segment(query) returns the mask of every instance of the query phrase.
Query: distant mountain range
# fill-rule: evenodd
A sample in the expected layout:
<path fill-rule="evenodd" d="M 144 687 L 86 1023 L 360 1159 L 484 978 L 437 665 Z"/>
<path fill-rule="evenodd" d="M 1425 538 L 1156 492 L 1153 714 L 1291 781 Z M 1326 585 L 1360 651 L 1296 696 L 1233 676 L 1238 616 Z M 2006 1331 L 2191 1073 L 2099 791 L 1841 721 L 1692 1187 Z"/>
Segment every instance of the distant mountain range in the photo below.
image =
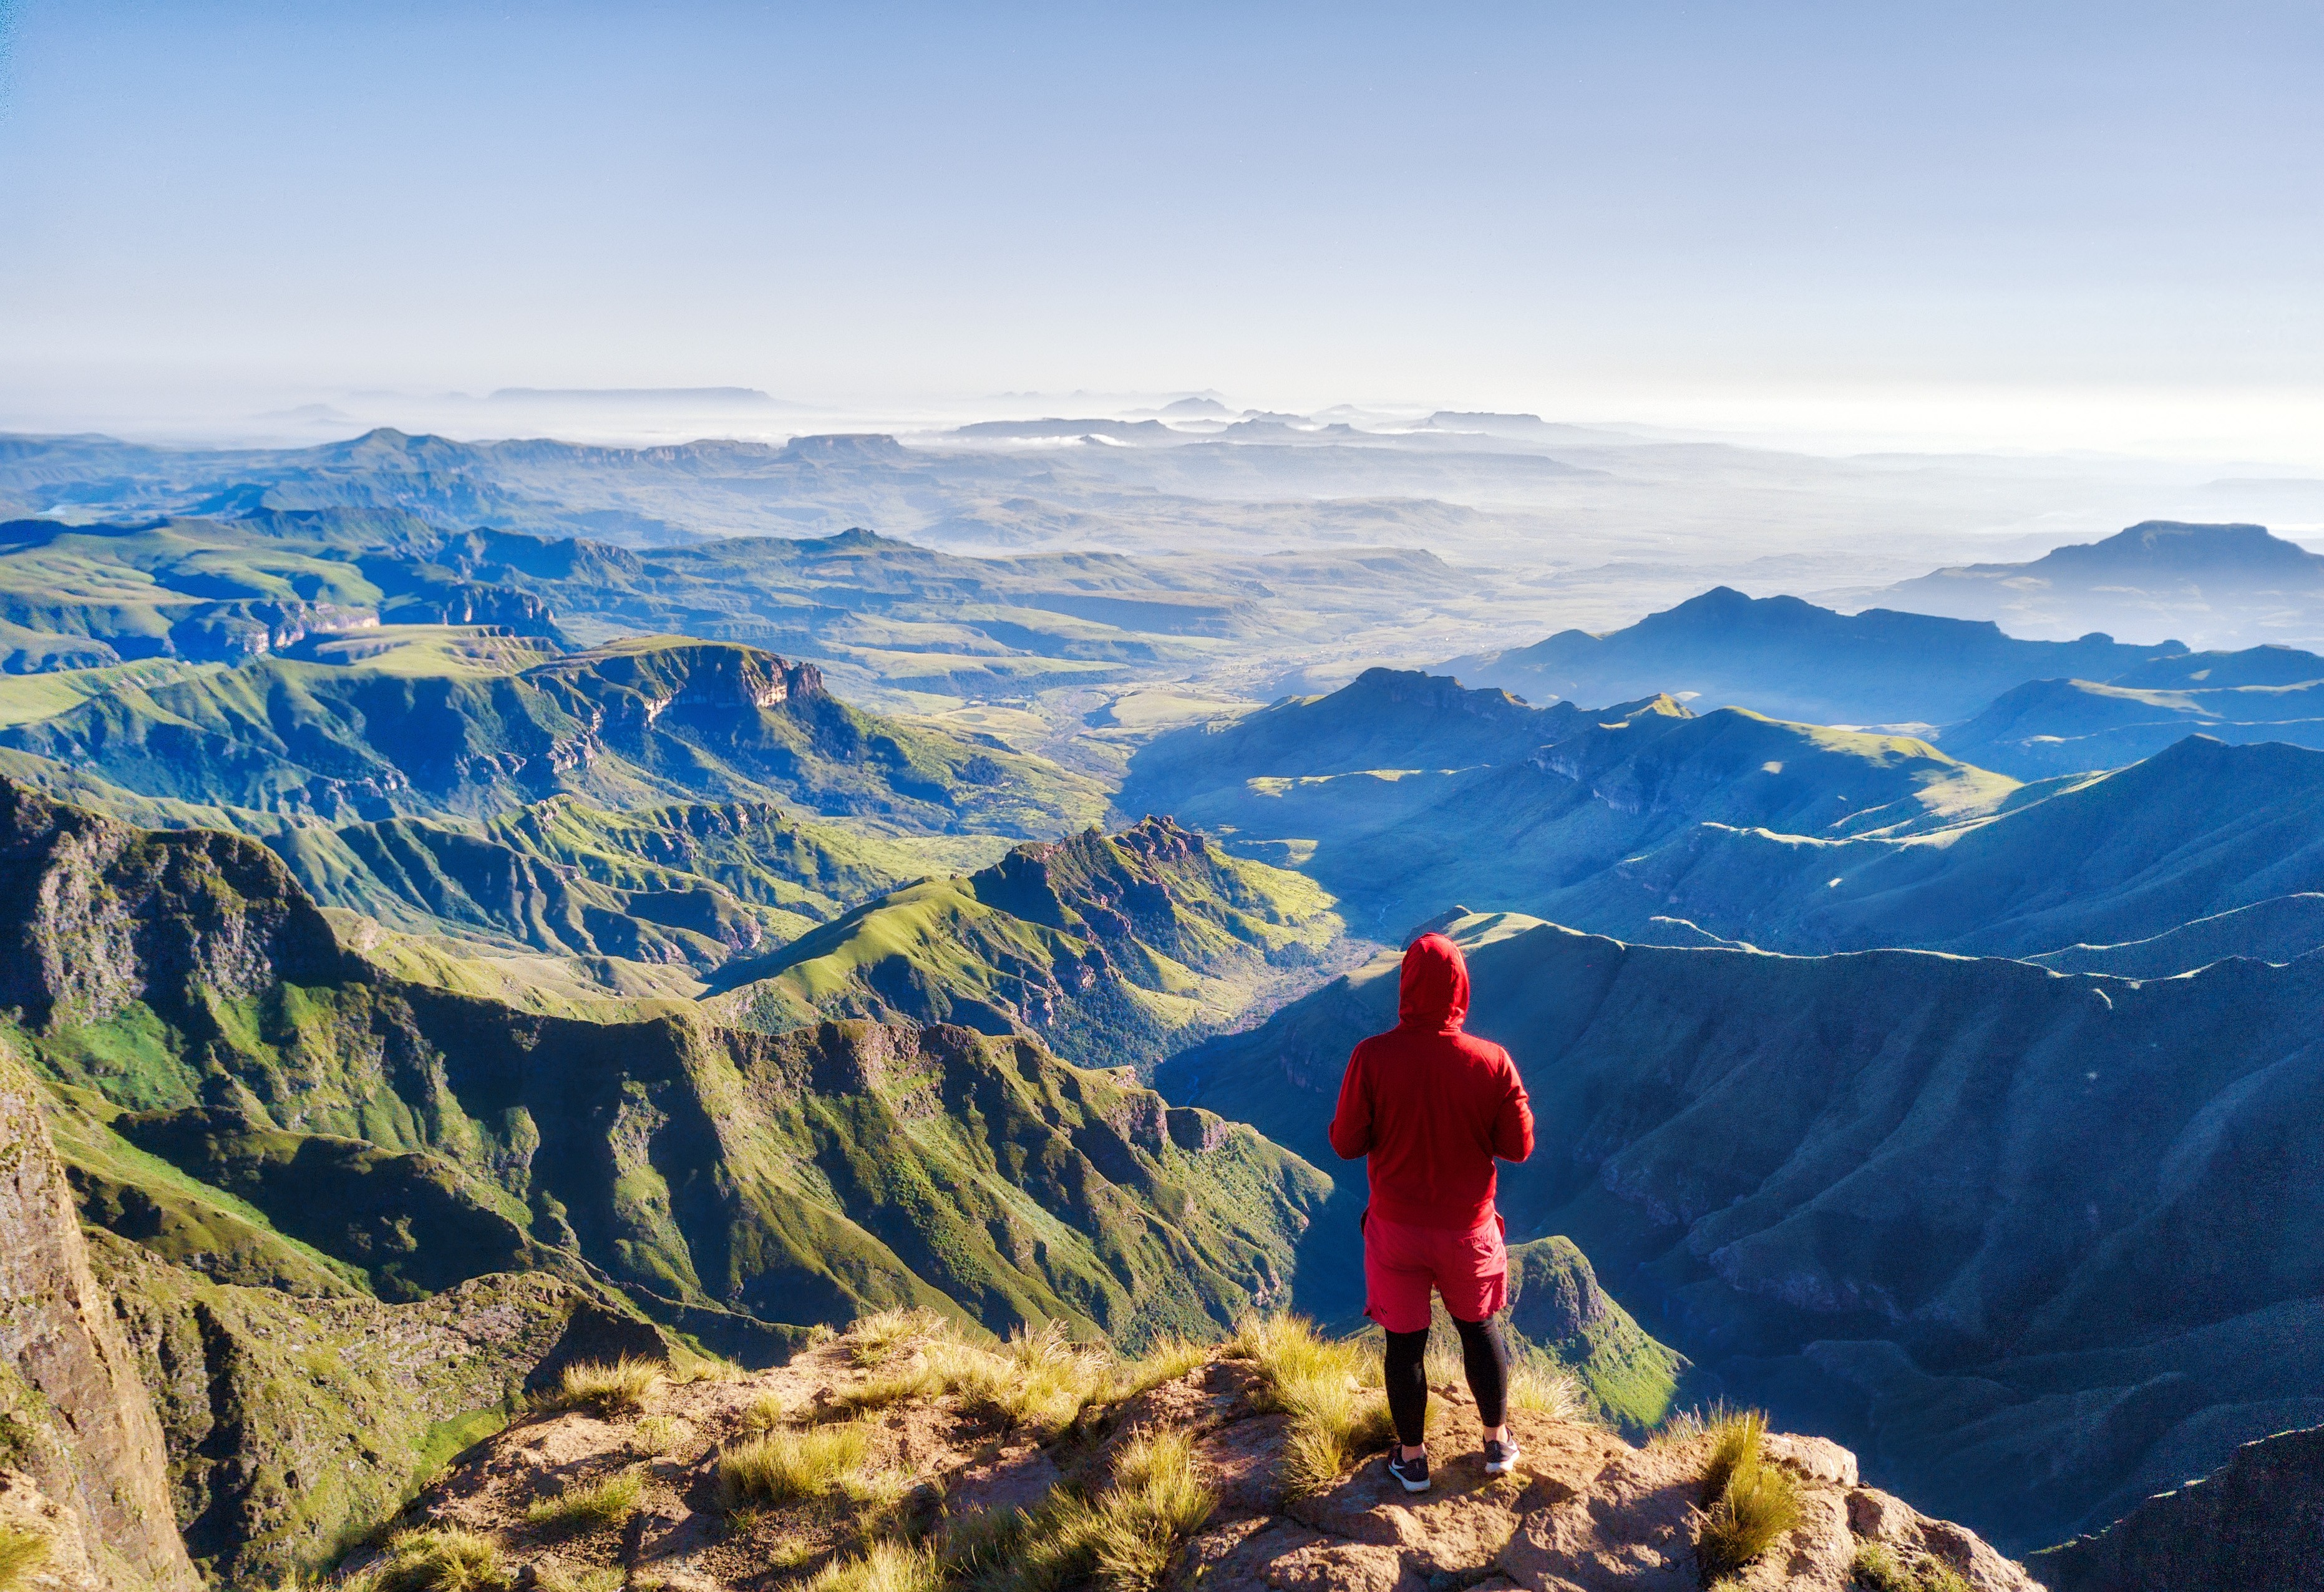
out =
<path fill-rule="evenodd" d="M 2015 635 L 2054 636 L 2099 629 L 2148 641 L 2178 635 L 2211 649 L 2274 642 L 2312 647 L 2324 643 L 2324 557 L 2255 524 L 2198 524 L 2160 520 L 2140 523 L 2098 542 L 2064 546 L 2028 563 L 1972 565 L 1943 569 L 1870 593 L 1821 594 L 1827 601 L 1878 603 L 1927 613 L 1998 621 Z"/>
<path fill-rule="evenodd" d="M 2006 634 L 1996 625 L 1879 608 L 1846 615 L 1791 597 L 1753 598 L 1722 586 L 1620 630 L 1597 635 L 1569 630 L 1525 649 L 1452 658 L 1437 667 L 1472 686 L 1497 686 L 1536 702 L 1615 703 L 1662 691 L 1701 706 L 1738 705 L 1776 717 L 1825 724 L 1914 724 L 1927 729 L 1970 717 L 2008 689 L 2033 679 L 2070 678 L 2110 680 L 2148 662 L 2187 650 L 2177 644 L 2132 646 L 2096 634 L 2073 642 L 2030 641 Z"/>
<path fill-rule="evenodd" d="M 1726 939 L 1799 953 L 1905 944 L 1975 954 L 2032 955 L 2074 947 L 2148 940 L 2200 919 L 2324 888 L 2324 752 L 2279 744 L 2235 747 L 2191 737 L 2126 770 L 2020 789 L 1992 813 L 1928 835 L 1830 837 L 1707 823 L 1564 890 L 1536 894 L 1537 910 L 1624 937 L 1653 937 L 1655 916 L 1683 918 Z M 2289 922 L 2249 944 L 2280 957 L 2302 950 Z M 2190 956 L 2217 953 L 2218 938 L 2190 935 L 2178 943 Z"/>
<path fill-rule="evenodd" d="M 2281 967 L 2229 960 L 2192 977 L 2145 982 L 2062 976 L 2019 962 L 1890 952 L 1820 958 L 1625 945 L 1510 914 L 1455 918 L 1477 991 L 1469 1027 L 1511 1047 L 1532 1093 L 1542 1141 L 1529 1163 L 1501 1170 L 1510 1238 L 1571 1232 L 1633 1311 L 1745 1397 L 1813 1421 L 1862 1452 L 1870 1470 L 2023 1551 L 2113 1518 L 2147 1494 L 2205 1473 L 2250 1437 L 2324 1421 L 2324 1250 L 2315 1241 L 2324 1173 L 2311 1126 L 2324 1097 L 2313 1033 L 2324 956 Z M 1250 1121 L 1286 1147 L 1314 1156 L 1353 1040 L 1392 1023 L 1397 973 L 1392 955 L 1285 1008 L 1260 1028 L 1185 1052 L 1158 1075 L 1168 1097 Z M 1318 1219 L 1312 1265 L 1323 1287 L 1328 1243 L 1353 1268 L 1361 1192 L 1349 1177 Z"/>

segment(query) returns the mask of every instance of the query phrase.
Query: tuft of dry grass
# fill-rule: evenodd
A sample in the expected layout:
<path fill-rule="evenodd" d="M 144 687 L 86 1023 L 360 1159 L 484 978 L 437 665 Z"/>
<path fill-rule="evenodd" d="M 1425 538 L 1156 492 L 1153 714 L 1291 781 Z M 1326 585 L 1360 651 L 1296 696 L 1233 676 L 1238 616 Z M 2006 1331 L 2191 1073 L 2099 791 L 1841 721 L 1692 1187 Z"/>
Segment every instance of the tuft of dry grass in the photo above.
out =
<path fill-rule="evenodd" d="M 1069 1427 L 1090 1403 L 1111 1396 L 1117 1370 L 1105 1351 L 1074 1343 L 1058 1322 L 1020 1329 L 997 1351 L 962 1342 L 948 1334 L 924 1338 L 909 1361 L 897 1364 L 836 1396 L 836 1405 L 853 1414 L 874 1412 L 911 1401 L 949 1395 L 959 1398 L 964 1413 L 1046 1438 Z"/>
<path fill-rule="evenodd" d="M 752 1505 L 777 1505 L 832 1493 L 863 1471 L 869 1456 L 868 1432 L 860 1422 L 800 1430 L 779 1430 L 752 1439 L 726 1450 L 719 1459 L 719 1481 L 730 1511 Z"/>
<path fill-rule="evenodd" d="M 624 1357 L 612 1363 L 576 1362 L 564 1368 L 558 1386 L 533 1397 L 534 1408 L 549 1411 L 586 1407 L 608 1419 L 641 1411 L 648 1401 L 668 1383 L 667 1368 L 659 1362 Z"/>
<path fill-rule="evenodd" d="M 849 1360 L 859 1368 L 873 1368 L 887 1363 L 920 1340 L 949 1335 L 949 1323 L 934 1311 L 915 1308 L 889 1310 L 859 1319 L 847 1330 Z"/>
<path fill-rule="evenodd" d="M 692 1424 L 680 1418 L 666 1415 L 651 1415 L 638 1421 L 631 1435 L 632 1447 L 647 1458 L 659 1458 L 671 1455 L 687 1445 L 694 1436 Z"/>
<path fill-rule="evenodd" d="M 1215 1348 L 1174 1337 L 1156 1341 L 1140 1358 L 1119 1367 L 1104 1396 L 1109 1403 L 1124 1402 L 1156 1386 L 1185 1376 L 1212 1358 Z"/>
<path fill-rule="evenodd" d="M 1208 1518 L 1216 1496 L 1200 1477 L 1190 1438 L 1182 1432 L 1133 1440 L 1118 1455 L 1111 1484 L 1093 1499 L 1056 1492 L 1034 1512 L 974 1518 L 953 1528 L 942 1545 L 939 1562 L 945 1583 L 970 1592 L 1056 1592 L 1084 1585 L 1098 1592 L 1154 1592 L 1163 1582 L 1182 1543 Z"/>
<path fill-rule="evenodd" d="M 1581 1422 L 1588 1419 L 1586 1400 L 1576 1376 L 1545 1357 L 1528 1354 L 1510 1365 L 1507 1388 L 1508 1408 L 1541 1414 L 1565 1422 Z"/>
<path fill-rule="evenodd" d="M 1286 1440 L 1284 1481 L 1294 1494 L 1310 1494 L 1328 1487 L 1369 1452 L 1386 1447 L 1393 1434 L 1384 1397 L 1365 1386 L 1363 1372 L 1370 1358 L 1355 1340 L 1326 1341 L 1303 1317 L 1281 1314 L 1244 1319 L 1226 1350 L 1251 1361 L 1264 1381 L 1268 1405 L 1293 1416 Z"/>
<path fill-rule="evenodd" d="M 528 1524 L 539 1531 L 557 1534 L 574 1534 L 621 1526 L 635 1513 L 642 1502 L 642 1478 L 636 1471 L 629 1471 L 592 1483 L 567 1486 L 556 1498 L 540 1500 L 528 1507 L 525 1517 Z"/>
<path fill-rule="evenodd" d="M 1707 1586 L 1748 1566 L 1801 1522 L 1802 1508 L 1796 1482 L 1787 1472 L 1763 1459 L 1766 1417 L 1757 1411 L 1727 1413 L 1707 1428 L 1714 1441 L 1703 1477 L 1696 1541 L 1697 1560 Z"/>
<path fill-rule="evenodd" d="M 940 1592 L 943 1583 L 936 1553 L 924 1546 L 881 1541 L 871 1545 L 862 1555 L 830 1562 L 805 1583 L 805 1592 Z"/>
<path fill-rule="evenodd" d="M 387 1542 L 387 1562 L 379 1572 L 376 1592 L 506 1592 L 515 1585 L 514 1575 L 490 1538 L 462 1529 L 406 1531 L 398 1533 Z"/>
<path fill-rule="evenodd" d="M 45 1536 L 31 1531 L 9 1526 L 0 1526 L 0 1592 L 14 1592 L 29 1584 L 31 1578 L 47 1564 L 51 1554 Z"/>
<path fill-rule="evenodd" d="M 1916 1566 L 1907 1568 L 1885 1543 L 1867 1541 L 1858 1544 L 1851 1564 L 1851 1578 L 1868 1592 L 1971 1592 L 1970 1584 L 1953 1568 L 1930 1556 L 1923 1556 Z"/>

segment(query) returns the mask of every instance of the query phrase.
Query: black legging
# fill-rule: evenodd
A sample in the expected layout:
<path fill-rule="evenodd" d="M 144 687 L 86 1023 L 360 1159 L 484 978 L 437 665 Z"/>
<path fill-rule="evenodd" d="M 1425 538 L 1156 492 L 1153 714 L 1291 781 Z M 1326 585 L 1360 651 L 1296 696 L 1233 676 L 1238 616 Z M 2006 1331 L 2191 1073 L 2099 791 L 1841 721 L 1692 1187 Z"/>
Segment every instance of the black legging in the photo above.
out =
<path fill-rule="evenodd" d="M 1420 1447 L 1425 1439 L 1427 1388 L 1425 1367 L 1427 1330 L 1405 1333 L 1386 1332 L 1386 1392 L 1398 1441 L 1406 1448 Z M 1502 1424 L 1506 1413 L 1507 1352 L 1492 1319 L 1472 1323 L 1453 1318 L 1462 1343 L 1464 1371 L 1483 1426 L 1489 1430 Z"/>

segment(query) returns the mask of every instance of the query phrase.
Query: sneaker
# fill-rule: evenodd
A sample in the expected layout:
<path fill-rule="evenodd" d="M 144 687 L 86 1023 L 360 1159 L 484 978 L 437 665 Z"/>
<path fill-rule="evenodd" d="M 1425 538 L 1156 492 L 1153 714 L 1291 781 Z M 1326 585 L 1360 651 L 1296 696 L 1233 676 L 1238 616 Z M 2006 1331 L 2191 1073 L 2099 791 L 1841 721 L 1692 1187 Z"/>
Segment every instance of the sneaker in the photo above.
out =
<path fill-rule="evenodd" d="M 1513 1440 L 1506 1442 L 1488 1439 L 1483 1445 L 1484 1469 L 1488 1475 L 1499 1475 L 1509 1472 L 1521 1458 L 1521 1449 Z"/>
<path fill-rule="evenodd" d="M 1392 1451 L 1387 1462 L 1388 1474 L 1408 1493 L 1426 1492 L 1430 1486 L 1426 1454 L 1409 1459 L 1403 1458 L 1399 1451 Z"/>

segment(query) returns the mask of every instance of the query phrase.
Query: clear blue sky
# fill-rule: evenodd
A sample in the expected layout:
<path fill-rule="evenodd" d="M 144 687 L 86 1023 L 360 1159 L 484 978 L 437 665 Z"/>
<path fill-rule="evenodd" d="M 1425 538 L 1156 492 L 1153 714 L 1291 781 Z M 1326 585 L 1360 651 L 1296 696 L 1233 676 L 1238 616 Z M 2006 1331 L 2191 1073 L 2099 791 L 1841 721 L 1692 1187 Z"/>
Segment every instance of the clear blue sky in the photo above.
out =
<path fill-rule="evenodd" d="M 2306 4 L 1674 4 L 1084 5 L 224 4 L 0 3 L 6 51 L 0 148 L 0 381 L 208 380 L 429 386 L 740 382 L 804 395 L 1218 387 L 1257 402 L 1421 398 L 1610 412 L 1654 392 L 1850 391 L 1878 386 L 2315 395 L 2324 377 L 2324 5 Z"/>

